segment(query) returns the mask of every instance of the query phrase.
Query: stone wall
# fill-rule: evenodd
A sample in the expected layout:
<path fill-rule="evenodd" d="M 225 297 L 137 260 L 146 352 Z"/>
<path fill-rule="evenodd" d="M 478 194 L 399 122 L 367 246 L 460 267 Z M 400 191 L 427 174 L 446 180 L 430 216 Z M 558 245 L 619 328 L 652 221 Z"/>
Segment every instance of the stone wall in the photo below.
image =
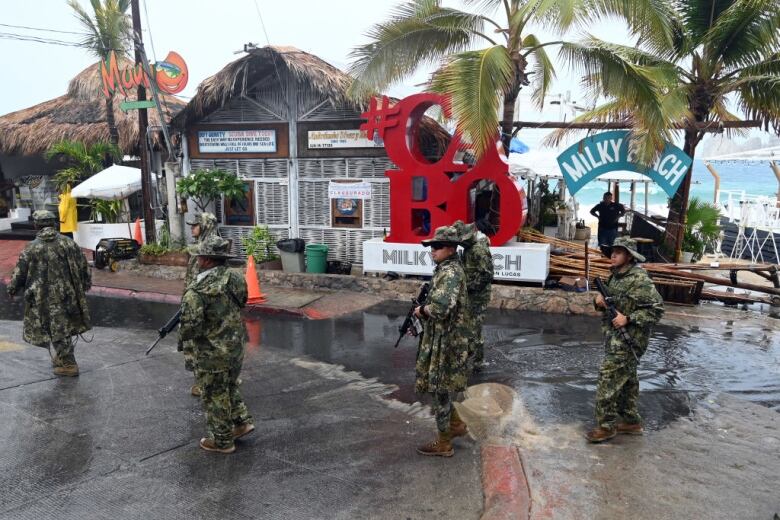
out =
<path fill-rule="evenodd" d="M 262 271 L 258 271 L 261 285 L 278 286 L 315 290 L 364 292 L 392 300 L 408 301 L 417 294 L 422 282 L 418 280 L 386 280 L 380 277 L 295 273 L 287 273 L 280 271 Z M 523 310 L 567 314 L 575 314 L 598 315 L 592 304 L 593 294 L 570 292 L 512 285 L 494 284 L 490 307 L 509 310 Z"/>
<path fill-rule="evenodd" d="M 379 277 L 300 273 L 289 273 L 277 270 L 257 270 L 260 286 L 283 287 L 314 291 L 341 291 L 367 293 L 391 300 L 409 302 L 411 298 L 417 295 L 422 282 L 418 280 L 403 279 L 389 280 Z M 490 306 L 494 308 L 510 310 L 522 310 L 566 314 L 576 314 L 597 315 L 592 305 L 592 294 L 571 292 L 513 285 L 494 284 Z M 136 260 L 120 261 L 120 269 L 144 276 L 165 279 L 183 279 L 186 271 L 184 267 L 148 265 L 139 264 Z M 235 268 L 243 273 L 245 268 Z"/>

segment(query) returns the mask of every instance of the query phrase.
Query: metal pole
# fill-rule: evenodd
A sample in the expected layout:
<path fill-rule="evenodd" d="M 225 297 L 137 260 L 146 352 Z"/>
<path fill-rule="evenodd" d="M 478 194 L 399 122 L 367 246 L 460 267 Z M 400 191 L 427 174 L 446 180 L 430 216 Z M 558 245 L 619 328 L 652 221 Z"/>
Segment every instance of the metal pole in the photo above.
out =
<path fill-rule="evenodd" d="M 649 184 L 646 180 L 644 183 L 644 209 L 645 215 L 650 216 L 649 209 Z"/>
<path fill-rule="evenodd" d="M 714 204 L 718 204 L 719 200 L 720 182 L 720 176 L 714 168 L 709 162 L 705 162 L 704 164 L 713 177 L 715 181 L 714 198 Z"/>
<path fill-rule="evenodd" d="M 156 242 L 156 233 L 154 215 L 151 204 L 151 183 L 149 163 L 149 155 L 146 138 L 148 123 L 148 115 L 146 109 L 138 109 L 139 129 L 139 145 L 141 153 L 142 206 L 142 212 L 145 225 L 146 243 Z M 135 59 L 136 63 L 142 63 L 142 32 L 138 0 L 131 0 L 132 20 L 134 37 Z M 146 90 L 142 81 L 137 88 L 137 98 L 140 102 L 146 100 Z"/>
<path fill-rule="evenodd" d="M 780 167 L 778 167 L 777 163 L 773 160 L 774 161 L 770 161 L 770 166 L 772 169 L 777 179 L 778 183 L 778 190 L 776 198 L 777 200 L 777 207 L 780 207 Z"/>

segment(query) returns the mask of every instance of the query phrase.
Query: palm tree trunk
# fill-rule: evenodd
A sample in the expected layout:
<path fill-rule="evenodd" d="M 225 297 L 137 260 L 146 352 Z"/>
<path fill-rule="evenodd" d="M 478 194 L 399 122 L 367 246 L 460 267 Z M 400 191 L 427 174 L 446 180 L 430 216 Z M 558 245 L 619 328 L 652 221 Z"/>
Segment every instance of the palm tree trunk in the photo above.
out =
<path fill-rule="evenodd" d="M 113 108 L 113 103 L 114 97 L 113 93 L 105 100 L 106 106 L 106 117 L 109 130 L 110 143 L 118 146 L 119 142 L 119 135 L 115 120 Z M 109 166 L 114 162 L 110 159 L 107 159 L 110 161 Z"/>
<path fill-rule="evenodd" d="M 520 88 L 518 86 L 512 88 L 510 92 L 506 93 L 504 97 L 502 117 L 501 128 L 501 140 L 507 157 L 509 156 L 510 144 L 512 137 L 515 108 L 516 99 L 518 98 Z"/>
<path fill-rule="evenodd" d="M 694 164 L 692 162 L 690 167 L 683 180 L 682 184 L 670 202 L 664 239 L 664 244 L 667 250 L 672 256 L 673 261 L 678 262 L 681 255 L 681 249 L 686 221 L 686 216 L 688 204 Z M 683 151 L 694 160 L 695 152 L 697 146 L 701 139 L 700 133 L 694 130 L 689 130 L 685 132 L 685 138 Z"/>

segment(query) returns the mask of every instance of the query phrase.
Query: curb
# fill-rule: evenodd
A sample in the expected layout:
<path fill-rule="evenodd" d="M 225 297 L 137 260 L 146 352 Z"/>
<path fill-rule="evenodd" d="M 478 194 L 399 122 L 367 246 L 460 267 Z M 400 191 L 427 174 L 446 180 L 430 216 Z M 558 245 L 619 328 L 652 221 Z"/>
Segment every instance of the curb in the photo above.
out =
<path fill-rule="evenodd" d="M 484 496 L 484 507 L 481 520 L 528 520 L 530 516 L 531 499 L 529 486 L 517 447 L 511 446 L 486 445 L 481 449 L 482 469 L 482 480 Z"/>
<path fill-rule="evenodd" d="M 99 286 L 93 286 L 88 294 L 95 296 L 124 299 L 132 299 L 144 301 L 171 304 L 179 306 L 181 302 L 181 295 L 177 295 L 164 293 L 158 293 L 147 291 L 137 291 L 129 289 L 114 288 Z M 309 313 L 304 310 L 292 309 L 277 307 L 268 307 L 261 304 L 247 304 L 246 311 L 251 313 L 255 313 L 304 317 L 311 319 L 322 319 L 322 317 L 316 316 L 309 316 Z"/>

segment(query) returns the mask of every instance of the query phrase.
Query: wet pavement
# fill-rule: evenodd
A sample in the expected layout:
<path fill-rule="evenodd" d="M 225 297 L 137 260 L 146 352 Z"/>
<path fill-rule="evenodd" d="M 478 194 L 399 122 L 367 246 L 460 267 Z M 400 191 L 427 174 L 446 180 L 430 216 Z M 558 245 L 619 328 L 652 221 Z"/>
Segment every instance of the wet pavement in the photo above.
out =
<path fill-rule="evenodd" d="M 121 518 L 144 516 L 131 509 L 136 500 L 154 490 L 150 504 L 158 504 L 167 489 L 173 498 L 164 507 L 195 498 L 196 505 L 182 506 L 197 518 L 222 509 L 237 518 L 247 516 L 307 518 L 401 518 L 478 517 L 481 506 L 477 445 L 465 443 L 452 461 L 433 461 L 414 456 L 410 450 L 433 426 L 413 392 L 414 343 L 407 337 L 396 350 L 397 328 L 407 308 L 387 303 L 334 320 L 311 320 L 285 316 L 247 316 L 249 343 L 244 380 L 245 397 L 262 425 L 236 464 L 206 457 L 193 446 L 203 427 L 197 403 L 181 391 L 190 383 L 168 339 L 146 360 L 138 354 L 175 307 L 169 305 L 90 298 L 95 324 L 111 327 L 94 332 L 99 344 L 81 345 L 77 351 L 83 374 L 77 381 L 53 379 L 38 348 L 16 348 L 21 336 L 19 322 L 0 321 L 0 405 L 4 409 L 3 438 L 12 439 L 0 448 L 4 483 L 23 482 L 22 498 L 0 500 L 0 517 L 19 518 L 43 514 L 70 495 L 72 483 L 103 482 L 81 499 L 82 507 L 115 477 L 124 490 L 111 494 Z M 770 518 L 780 507 L 780 321 L 740 310 L 670 308 L 662 325 L 658 327 L 640 367 L 640 407 L 649 433 L 640 438 L 621 438 L 604 446 L 588 446 L 580 436 L 592 419 L 597 370 L 602 351 L 596 319 L 531 313 L 490 313 L 485 326 L 487 367 L 472 383 L 496 382 L 514 389 L 521 397 L 511 442 L 520 446 L 532 492 L 534 518 Z M 0 301 L 0 320 L 19 320 L 20 306 Z M 137 510 L 160 516 L 152 505 Z M 142 482 L 148 476 L 160 489 Z"/>

